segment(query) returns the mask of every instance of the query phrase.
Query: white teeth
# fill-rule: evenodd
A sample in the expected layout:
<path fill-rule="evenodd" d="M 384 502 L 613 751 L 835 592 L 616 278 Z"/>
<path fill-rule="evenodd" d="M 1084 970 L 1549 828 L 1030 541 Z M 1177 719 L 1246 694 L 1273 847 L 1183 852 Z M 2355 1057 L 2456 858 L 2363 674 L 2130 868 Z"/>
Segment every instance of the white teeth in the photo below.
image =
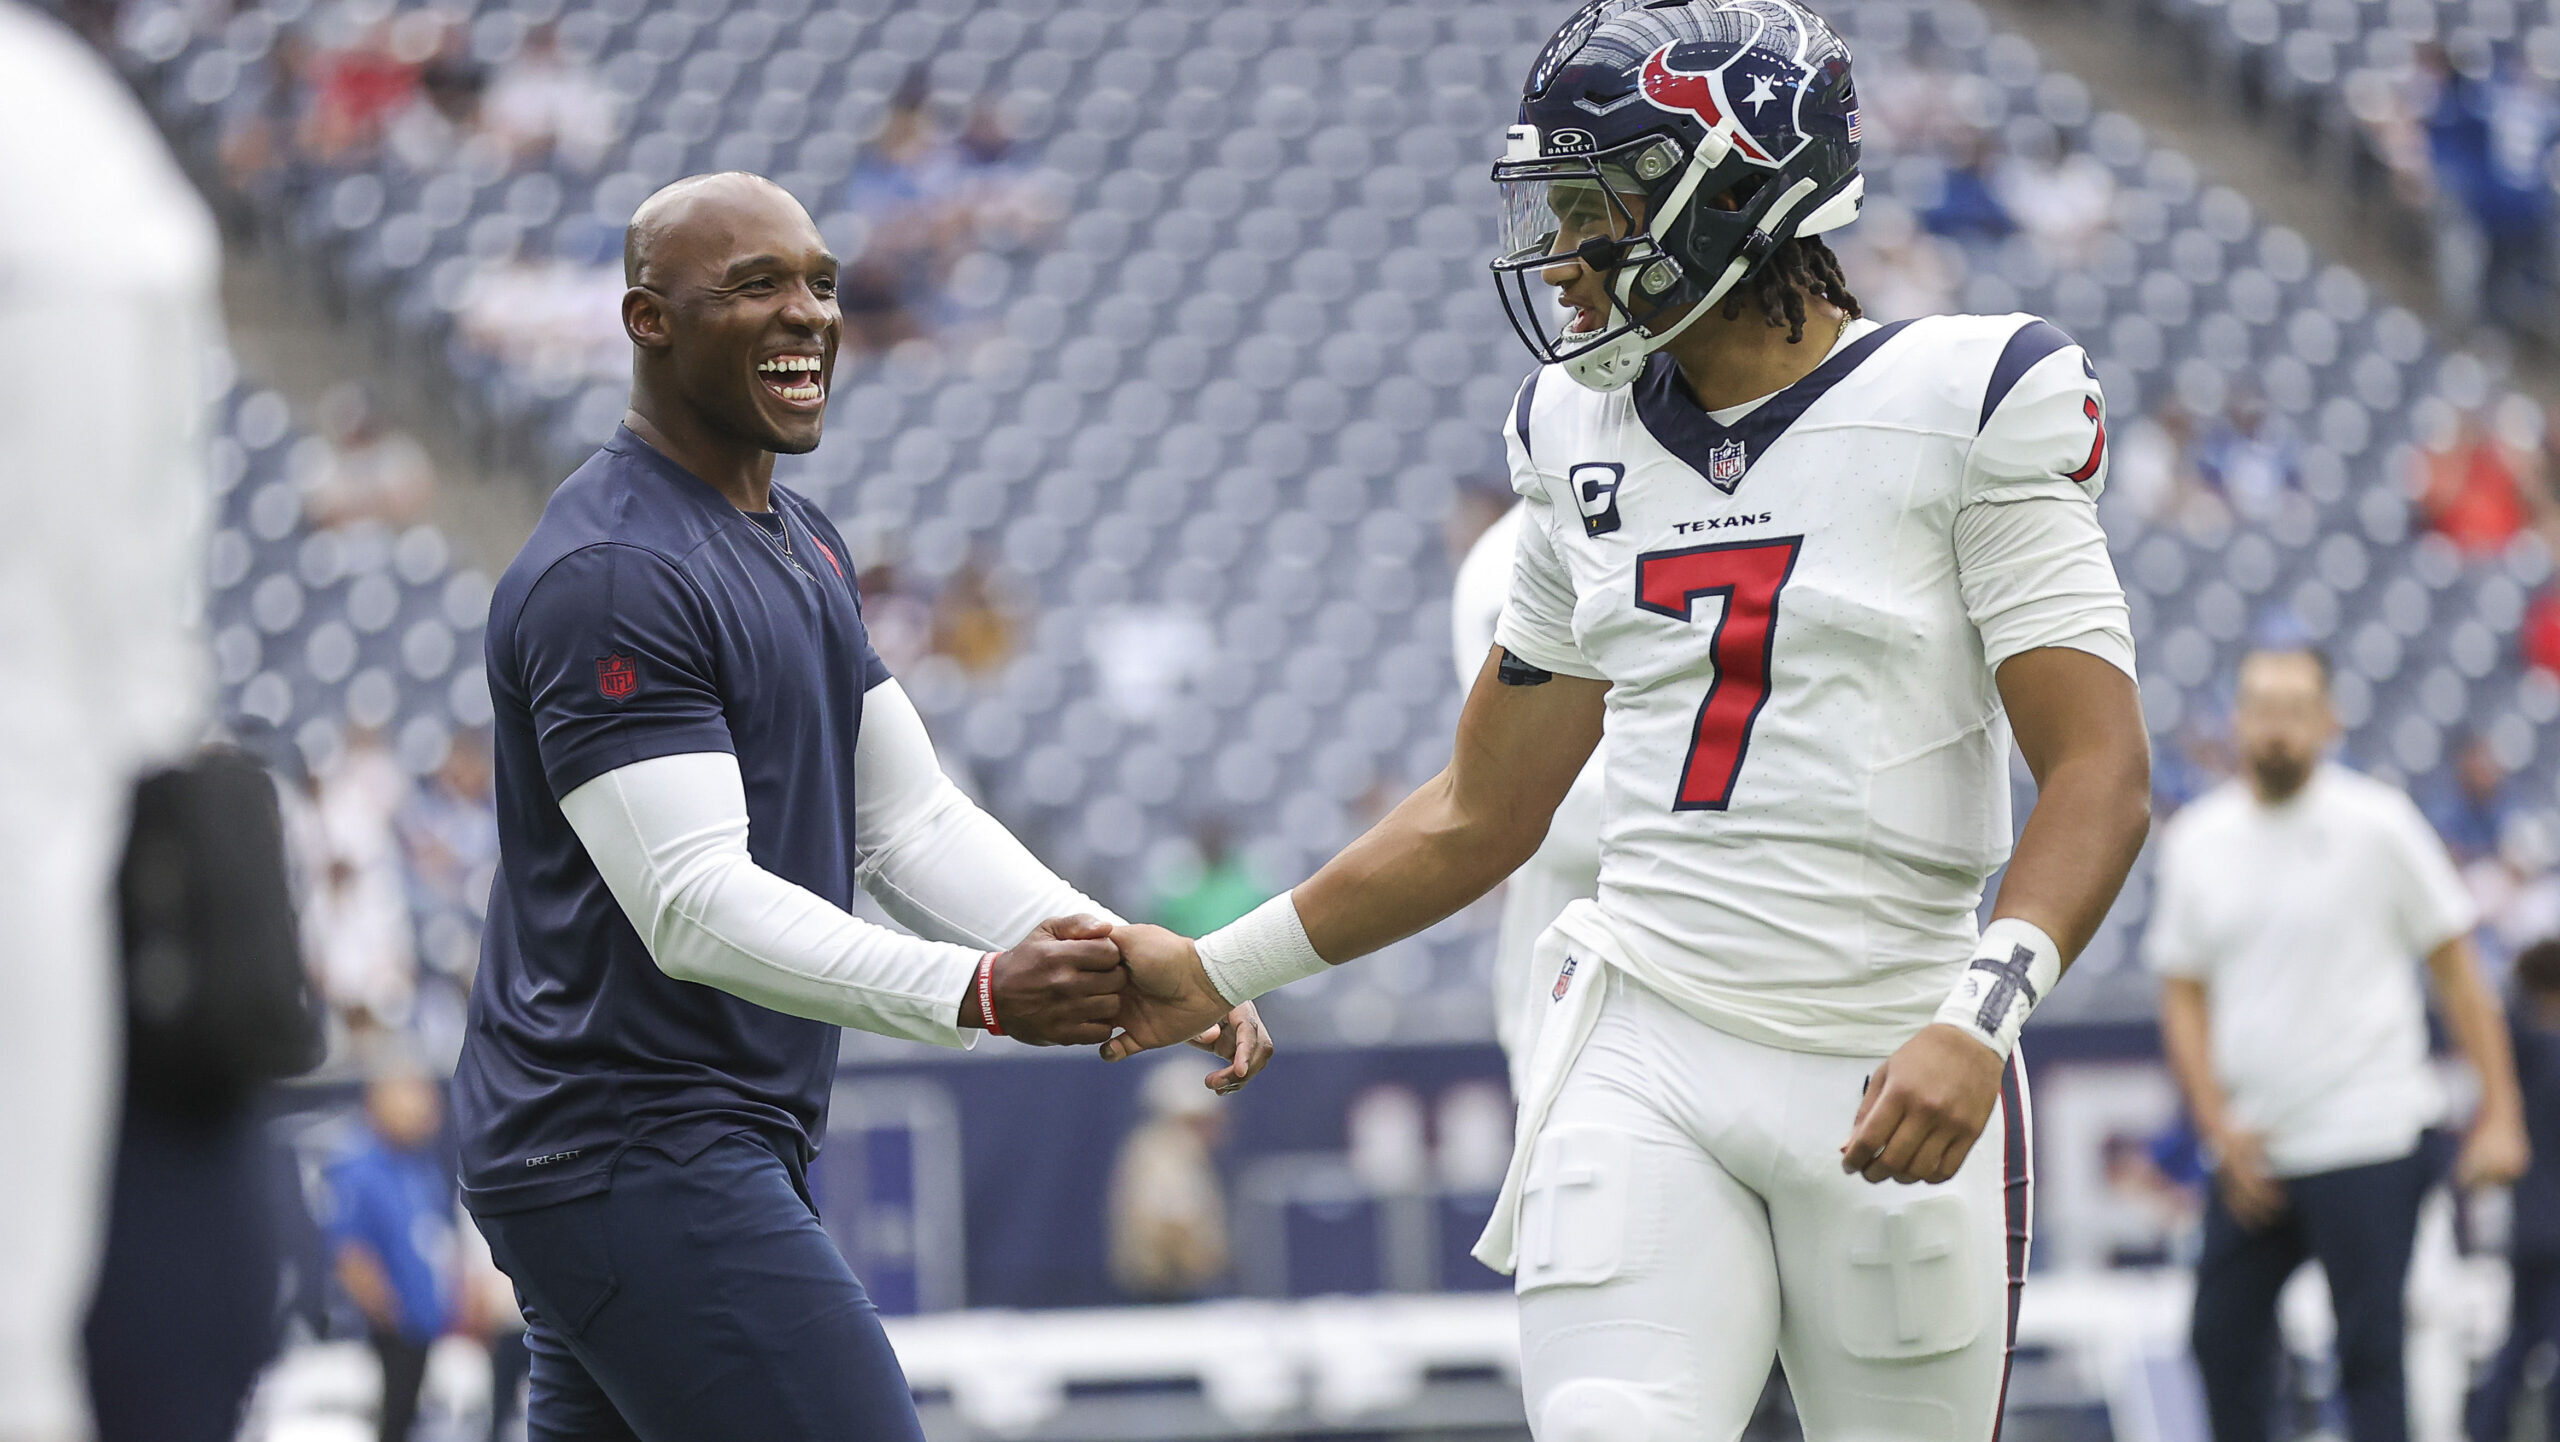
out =
<path fill-rule="evenodd" d="M 814 372 L 821 368 L 820 358 L 813 356 L 786 356 L 775 358 L 759 364 L 758 369 L 762 372 Z"/>

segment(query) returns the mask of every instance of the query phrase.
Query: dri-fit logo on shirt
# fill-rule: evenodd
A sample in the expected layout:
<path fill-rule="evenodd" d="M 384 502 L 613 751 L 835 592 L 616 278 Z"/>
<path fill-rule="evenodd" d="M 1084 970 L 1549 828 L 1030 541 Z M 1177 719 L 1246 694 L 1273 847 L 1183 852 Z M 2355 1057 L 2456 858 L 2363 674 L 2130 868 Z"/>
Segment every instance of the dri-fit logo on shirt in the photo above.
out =
<path fill-rule="evenodd" d="M 617 653 L 598 659 L 596 663 L 598 688 L 601 695 L 608 699 L 620 700 L 632 694 L 636 688 L 636 664 L 630 657 Z"/>

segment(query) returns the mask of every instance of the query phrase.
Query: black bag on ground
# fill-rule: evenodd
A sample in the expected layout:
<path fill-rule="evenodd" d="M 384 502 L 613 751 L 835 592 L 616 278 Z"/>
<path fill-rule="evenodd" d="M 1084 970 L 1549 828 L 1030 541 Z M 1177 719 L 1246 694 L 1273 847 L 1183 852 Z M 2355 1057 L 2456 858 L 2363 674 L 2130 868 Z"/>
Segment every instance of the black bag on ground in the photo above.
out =
<path fill-rule="evenodd" d="M 181 1116 L 217 1116 L 242 1105 L 261 1083 L 307 1071 L 321 1060 L 323 1041 L 317 1006 L 303 966 L 286 866 L 281 815 L 270 775 L 243 752 L 218 748 L 144 778 L 135 789 L 130 833 L 118 880 L 128 1043 L 127 1081 L 131 1101 Z"/>

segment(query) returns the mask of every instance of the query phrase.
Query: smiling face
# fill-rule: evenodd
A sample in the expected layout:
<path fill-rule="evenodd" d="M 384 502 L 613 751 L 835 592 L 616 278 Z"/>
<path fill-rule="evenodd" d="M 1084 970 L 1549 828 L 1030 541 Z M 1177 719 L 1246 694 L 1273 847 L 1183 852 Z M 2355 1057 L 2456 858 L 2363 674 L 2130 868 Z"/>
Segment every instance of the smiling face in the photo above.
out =
<path fill-rule="evenodd" d="M 803 208 L 783 189 L 756 176 L 715 175 L 677 183 L 646 203 L 634 219 L 626 261 L 625 327 L 647 363 L 655 362 L 673 395 L 706 429 L 766 451 L 800 455 L 818 446 L 842 323 L 836 292 L 838 265 Z"/>

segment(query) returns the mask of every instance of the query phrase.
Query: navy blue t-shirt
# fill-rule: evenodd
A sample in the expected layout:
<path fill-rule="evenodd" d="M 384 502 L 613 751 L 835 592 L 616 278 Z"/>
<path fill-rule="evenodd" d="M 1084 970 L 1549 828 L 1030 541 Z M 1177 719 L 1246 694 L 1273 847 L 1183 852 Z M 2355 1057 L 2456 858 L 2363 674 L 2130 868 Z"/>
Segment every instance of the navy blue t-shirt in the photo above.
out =
<path fill-rule="evenodd" d="M 743 776 L 752 857 L 759 866 L 841 907 L 855 897 L 855 753 L 865 692 L 888 676 L 867 638 L 840 534 L 806 501 L 776 485 L 773 517 L 750 516 L 626 429 L 561 485 L 492 596 L 485 656 L 493 708 L 500 859 L 454 1092 L 468 1205 L 494 1214 L 604 1190 L 620 1149 L 640 1140 L 686 1161 L 720 1136 L 749 1129 L 808 1156 L 822 1132 L 841 1032 L 664 974 L 600 878 L 558 801 L 599 774 L 662 755 L 734 752 Z"/>

